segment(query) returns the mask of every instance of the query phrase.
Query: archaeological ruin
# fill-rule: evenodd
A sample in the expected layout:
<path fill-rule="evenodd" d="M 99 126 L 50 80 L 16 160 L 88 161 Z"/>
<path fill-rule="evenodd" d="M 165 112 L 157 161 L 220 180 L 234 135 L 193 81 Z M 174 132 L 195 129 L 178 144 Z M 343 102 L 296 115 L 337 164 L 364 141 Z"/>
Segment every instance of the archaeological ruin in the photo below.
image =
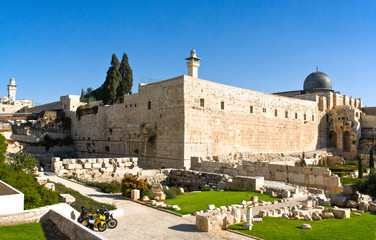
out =
<path fill-rule="evenodd" d="M 196 51 L 192 50 L 187 60 L 188 74 L 158 82 L 138 85 L 138 93 L 124 96 L 113 105 L 104 105 L 101 101 L 81 102 L 79 96 L 73 95 L 62 96 L 59 101 L 37 106 L 25 106 L 15 113 L 11 111 L 2 116 L 1 128 L 8 141 L 8 151 L 15 152 L 21 149 L 34 154 L 40 159 L 42 167 L 48 170 L 57 166 L 59 171 L 67 172 L 78 167 L 79 173 L 86 178 L 109 177 L 119 177 L 128 165 L 144 169 L 163 169 L 168 168 L 203 171 L 221 174 L 240 175 L 254 177 L 261 176 L 267 179 L 287 182 L 328 189 L 333 192 L 338 192 L 341 185 L 337 177 L 329 171 L 293 166 L 304 157 L 311 165 L 331 161 L 334 155 L 348 156 L 368 151 L 375 146 L 376 132 L 376 108 L 362 107 L 361 99 L 342 95 L 332 89 L 332 82 L 326 74 L 318 71 L 312 73 L 305 79 L 303 90 L 299 90 L 272 94 L 243 89 L 197 78 L 201 59 L 197 57 Z M 10 84 L 10 100 L 15 98 L 14 78 Z M 58 157 L 63 160 L 58 166 L 51 162 L 51 157 Z M 79 159 L 75 163 L 65 159 Z M 130 160 L 120 159 L 137 159 L 136 164 Z"/>

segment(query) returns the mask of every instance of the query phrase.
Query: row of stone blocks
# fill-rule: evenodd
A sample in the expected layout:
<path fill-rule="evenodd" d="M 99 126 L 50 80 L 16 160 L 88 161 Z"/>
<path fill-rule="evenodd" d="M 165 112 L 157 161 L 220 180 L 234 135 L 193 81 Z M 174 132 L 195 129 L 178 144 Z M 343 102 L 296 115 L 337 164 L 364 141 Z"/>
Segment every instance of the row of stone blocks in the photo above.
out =
<path fill-rule="evenodd" d="M 280 165 L 274 164 L 267 162 L 256 162 L 242 161 L 242 165 L 235 165 L 227 163 L 204 161 L 198 162 L 198 159 L 192 158 L 194 164 L 192 165 L 194 170 L 213 172 L 227 174 L 233 176 L 237 175 L 244 176 L 261 176 L 268 180 L 287 182 L 295 184 L 326 189 L 329 193 L 334 194 L 339 192 L 342 190 L 340 180 L 338 176 L 332 174 L 328 168 L 316 167 L 304 167 Z"/>
<path fill-rule="evenodd" d="M 59 176 L 73 176 L 82 179 L 86 180 L 91 181 L 96 178 L 101 177 L 123 177 L 126 172 L 131 171 L 133 172 L 138 170 L 138 158 L 104 158 L 82 159 L 63 159 L 62 161 L 57 157 L 52 157 L 52 168 L 55 173 Z"/>

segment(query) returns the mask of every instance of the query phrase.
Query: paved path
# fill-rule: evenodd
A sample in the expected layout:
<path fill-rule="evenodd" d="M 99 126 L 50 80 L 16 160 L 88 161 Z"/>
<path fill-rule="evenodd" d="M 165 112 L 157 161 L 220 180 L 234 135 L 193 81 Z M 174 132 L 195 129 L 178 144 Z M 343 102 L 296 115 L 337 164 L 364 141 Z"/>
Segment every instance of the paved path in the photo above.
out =
<path fill-rule="evenodd" d="M 152 208 L 121 198 L 119 194 L 109 194 L 103 193 L 95 189 L 55 176 L 48 176 L 50 181 L 60 183 L 98 201 L 112 204 L 112 203 L 116 204 L 117 208 L 124 210 L 124 215 L 120 217 L 117 217 L 118 225 L 115 229 L 109 229 L 102 233 L 100 233 L 108 239 L 112 239 L 116 240 L 123 239 L 138 239 L 166 239 L 170 240 L 175 239 L 185 239 L 189 240 L 200 239 L 250 239 L 250 238 L 226 231 L 219 231 L 215 233 L 210 233 L 198 232 L 195 228 L 195 217 L 191 216 L 181 217 Z"/>

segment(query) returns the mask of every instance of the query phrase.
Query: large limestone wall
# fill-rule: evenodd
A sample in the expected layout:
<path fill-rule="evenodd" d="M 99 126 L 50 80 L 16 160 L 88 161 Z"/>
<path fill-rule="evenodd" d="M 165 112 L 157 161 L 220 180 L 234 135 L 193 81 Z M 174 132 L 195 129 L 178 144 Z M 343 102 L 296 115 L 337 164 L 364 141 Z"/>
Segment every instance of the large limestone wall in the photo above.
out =
<path fill-rule="evenodd" d="M 193 170 L 210 172 L 227 174 L 231 176 L 248 176 L 255 177 L 262 176 L 267 180 L 280 181 L 305 186 L 326 189 L 329 193 L 334 194 L 338 193 L 342 190 L 342 186 L 340 182 L 340 178 L 336 175 L 333 175 L 328 168 L 316 167 L 304 167 L 280 165 L 267 162 L 256 162 L 242 161 L 242 164 L 237 165 L 229 163 L 208 161 L 202 161 L 197 157 L 192 157 L 191 169 Z"/>
<path fill-rule="evenodd" d="M 144 157 L 146 162 L 141 163 L 145 166 L 157 168 L 166 167 L 182 168 L 183 164 L 184 124 L 183 77 L 176 78 L 157 83 L 140 86 L 137 94 L 129 95 L 125 96 L 122 103 L 106 106 L 99 106 L 97 114 L 90 114 L 81 116 L 80 121 L 76 116 L 76 111 L 68 106 L 73 105 L 67 102 L 67 111 L 72 120 L 72 137 L 74 140 L 77 154 L 86 156 L 90 154 L 97 155 L 127 156 Z"/>
<path fill-rule="evenodd" d="M 237 152 L 251 152 L 258 153 L 262 152 L 281 153 L 309 151 L 326 146 L 326 121 L 321 121 L 325 113 L 318 111 L 317 102 L 297 99 L 243 89 L 192 78 L 185 75 L 184 91 L 185 105 L 185 148 L 184 153 L 185 159 L 195 156 L 209 156 L 224 155 Z M 201 98 L 204 102 L 204 107 L 200 105 Z M 224 102 L 224 109 L 221 109 L 221 102 Z M 254 110 L 251 114 L 251 105 Z M 277 116 L 274 115 L 277 110 Z"/>

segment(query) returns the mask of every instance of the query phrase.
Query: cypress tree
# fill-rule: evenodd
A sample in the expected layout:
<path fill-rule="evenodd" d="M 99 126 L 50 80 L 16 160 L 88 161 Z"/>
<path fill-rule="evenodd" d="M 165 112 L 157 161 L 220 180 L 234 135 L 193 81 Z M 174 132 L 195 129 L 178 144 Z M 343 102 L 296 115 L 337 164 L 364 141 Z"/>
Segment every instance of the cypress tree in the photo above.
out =
<path fill-rule="evenodd" d="M 83 89 L 83 87 L 81 91 L 80 102 L 84 102 L 85 97 L 85 93 Z"/>
<path fill-rule="evenodd" d="M 122 57 L 122 59 L 119 70 L 122 77 L 117 90 L 117 98 L 119 98 L 126 94 L 130 94 L 132 93 L 133 79 L 133 75 L 132 70 L 129 65 L 129 62 L 128 57 L 126 53 L 124 53 Z"/>
<path fill-rule="evenodd" d="M 363 178 L 363 171 L 362 160 L 360 155 L 358 155 L 358 164 L 359 178 Z"/>
<path fill-rule="evenodd" d="M 104 104 L 112 104 L 116 101 L 117 97 L 117 89 L 122 77 L 119 71 L 120 64 L 115 54 L 112 55 L 111 65 L 108 70 L 107 73 L 106 79 L 103 85 L 101 86 L 102 98 Z"/>
<path fill-rule="evenodd" d="M 373 153 L 373 149 L 371 148 L 370 152 L 370 156 L 369 163 L 370 173 L 373 174 L 375 173 L 375 165 Z"/>

